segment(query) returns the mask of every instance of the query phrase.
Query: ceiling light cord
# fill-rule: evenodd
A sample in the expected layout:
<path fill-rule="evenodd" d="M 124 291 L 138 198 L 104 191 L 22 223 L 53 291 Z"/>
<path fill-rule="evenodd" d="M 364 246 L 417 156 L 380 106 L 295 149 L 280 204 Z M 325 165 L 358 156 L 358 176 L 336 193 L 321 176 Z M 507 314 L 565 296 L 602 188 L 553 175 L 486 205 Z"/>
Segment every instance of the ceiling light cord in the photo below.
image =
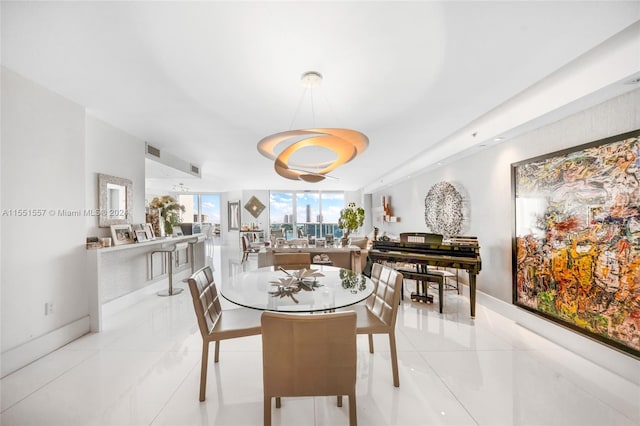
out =
<path fill-rule="evenodd" d="M 289 131 L 290 130 L 294 129 L 294 125 L 301 109 L 302 104 L 305 98 L 307 90 L 309 89 L 305 88 L 299 100 L 296 111 L 295 112 L 289 127 Z"/>
<path fill-rule="evenodd" d="M 315 129 L 316 126 L 315 111 L 314 105 L 313 88 L 311 88 L 310 91 L 311 108 L 312 120 L 312 125 Z"/>

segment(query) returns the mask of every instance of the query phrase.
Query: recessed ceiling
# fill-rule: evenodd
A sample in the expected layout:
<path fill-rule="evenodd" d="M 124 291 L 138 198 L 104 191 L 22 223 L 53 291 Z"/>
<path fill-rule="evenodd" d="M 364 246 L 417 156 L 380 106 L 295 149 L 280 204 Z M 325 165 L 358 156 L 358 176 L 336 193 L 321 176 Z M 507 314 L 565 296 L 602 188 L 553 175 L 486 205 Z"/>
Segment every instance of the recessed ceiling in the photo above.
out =
<path fill-rule="evenodd" d="M 88 108 L 88 113 L 200 168 L 204 177 L 198 181 L 198 190 L 213 192 L 237 189 L 360 189 L 398 169 L 418 155 L 444 143 L 452 135 L 640 19 L 640 2 L 525 2 L 31 2 L 1 2 L 2 65 Z M 315 185 L 290 181 L 275 174 L 272 162 L 256 152 L 257 141 L 270 134 L 292 129 L 302 127 L 348 127 L 362 132 L 370 138 L 370 148 L 361 156 L 331 173 L 336 177 Z M 315 123 L 310 123 L 309 107 L 300 103 L 304 88 L 300 83 L 301 74 L 312 69 L 324 75 L 315 100 Z M 175 186 L 177 179 L 150 176 Z"/>

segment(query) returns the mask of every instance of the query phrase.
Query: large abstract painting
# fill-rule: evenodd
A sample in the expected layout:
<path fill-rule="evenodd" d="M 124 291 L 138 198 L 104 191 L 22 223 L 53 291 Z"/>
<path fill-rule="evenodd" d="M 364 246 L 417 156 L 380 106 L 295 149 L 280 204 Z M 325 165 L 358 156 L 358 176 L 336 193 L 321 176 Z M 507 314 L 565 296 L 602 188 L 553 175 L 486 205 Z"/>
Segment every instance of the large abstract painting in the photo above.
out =
<path fill-rule="evenodd" d="M 513 296 L 515 304 L 598 340 L 636 357 L 640 356 L 640 130 L 638 130 L 511 165 L 515 214 L 513 262 Z"/>

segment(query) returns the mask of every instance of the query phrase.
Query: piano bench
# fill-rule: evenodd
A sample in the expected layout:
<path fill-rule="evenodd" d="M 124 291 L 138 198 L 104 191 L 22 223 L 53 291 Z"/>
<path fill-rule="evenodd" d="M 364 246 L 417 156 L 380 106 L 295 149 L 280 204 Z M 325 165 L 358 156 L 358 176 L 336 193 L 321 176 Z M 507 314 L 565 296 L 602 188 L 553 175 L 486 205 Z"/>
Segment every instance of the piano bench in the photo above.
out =
<path fill-rule="evenodd" d="M 427 290 L 428 286 L 424 283 L 430 282 L 437 283 L 438 287 L 439 313 L 443 314 L 444 290 L 446 277 L 441 273 L 437 273 L 443 271 L 429 271 L 425 273 L 421 273 L 410 270 L 400 269 L 399 270 L 403 275 L 404 279 L 409 279 L 414 280 L 418 283 L 422 283 L 422 294 L 419 290 L 419 284 L 416 290 L 416 293 L 412 293 L 411 298 L 412 300 L 433 303 L 433 296 L 427 295 Z"/>

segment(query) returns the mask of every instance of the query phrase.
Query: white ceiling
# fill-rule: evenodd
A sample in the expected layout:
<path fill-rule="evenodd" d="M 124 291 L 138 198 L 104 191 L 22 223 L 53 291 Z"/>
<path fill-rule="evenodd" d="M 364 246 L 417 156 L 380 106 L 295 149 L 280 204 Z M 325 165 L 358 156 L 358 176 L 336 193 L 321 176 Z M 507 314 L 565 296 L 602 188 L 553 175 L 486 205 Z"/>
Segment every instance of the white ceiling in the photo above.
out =
<path fill-rule="evenodd" d="M 371 189 L 387 175 L 394 176 L 409 160 L 419 158 L 425 167 L 439 159 L 429 153 L 437 149 L 442 158 L 470 148 L 466 144 L 455 146 L 452 137 L 473 123 L 640 19 L 640 2 L 523 2 L 221 2 L 2 2 L 2 65 L 86 107 L 89 113 L 161 149 L 201 168 L 203 179 L 177 177 L 149 171 L 153 185 L 171 187 L 180 181 L 193 190 L 214 192 L 238 189 Z M 365 133 L 371 139 L 368 151 L 332 174 L 336 177 L 315 185 L 283 179 L 274 172 L 272 162 L 258 154 L 256 144 L 265 135 L 290 129 L 295 115 L 294 127 L 349 127 Z M 315 123 L 311 123 L 310 102 L 302 98 L 301 73 L 314 69 L 324 75 L 323 85 L 314 92 Z M 473 143 L 481 143 L 496 135 L 484 134 Z M 509 132 L 508 126 L 495 131 Z"/>

